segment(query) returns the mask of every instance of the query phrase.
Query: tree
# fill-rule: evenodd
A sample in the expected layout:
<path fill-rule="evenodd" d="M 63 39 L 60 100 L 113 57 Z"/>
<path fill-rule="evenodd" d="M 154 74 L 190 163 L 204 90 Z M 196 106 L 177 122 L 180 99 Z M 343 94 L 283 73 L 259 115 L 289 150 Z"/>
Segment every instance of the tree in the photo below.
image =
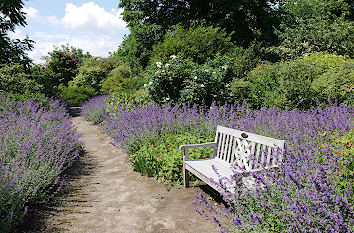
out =
<path fill-rule="evenodd" d="M 280 29 L 276 31 L 280 42 L 278 46 L 272 48 L 272 50 L 279 54 L 281 57 L 286 58 L 300 56 L 306 53 L 325 51 L 336 54 L 354 56 L 354 33 L 353 8 L 348 0 L 289 0 L 281 3 L 279 10 L 283 16 L 283 20 L 280 26 Z"/>
<path fill-rule="evenodd" d="M 92 57 L 92 55 L 88 52 L 84 53 L 84 51 L 80 48 L 76 48 L 72 46 L 69 46 L 69 44 L 65 44 L 67 45 L 62 45 L 58 48 L 55 49 L 57 50 L 61 50 L 66 52 L 75 54 L 76 59 L 78 60 L 79 64 L 83 64 L 86 60 Z"/>
<path fill-rule="evenodd" d="M 0 60 L 0 64 L 10 64 L 19 63 L 28 66 L 31 62 L 25 51 L 32 49 L 34 41 L 30 40 L 27 36 L 24 40 L 14 39 L 10 39 L 8 35 L 9 32 L 14 32 L 16 26 L 26 26 L 25 18 L 25 14 L 22 10 L 23 6 L 23 0 L 12 0 L 10 1 L 0 1 Z"/>
<path fill-rule="evenodd" d="M 247 46 L 255 39 L 272 43 L 274 38 L 274 27 L 277 27 L 278 21 L 277 14 L 271 7 L 274 1 L 262 0 L 254 0 L 252 1 L 244 0 L 155 0 L 147 1 L 141 0 L 121 0 L 119 6 L 124 8 L 123 19 L 128 23 L 128 27 L 131 28 L 142 25 L 151 25 L 155 24 L 161 26 L 162 30 L 166 30 L 171 26 L 179 23 L 184 26 L 188 27 L 194 22 L 199 22 L 209 26 L 219 27 L 226 30 L 228 33 L 235 32 L 232 39 L 240 45 Z"/>

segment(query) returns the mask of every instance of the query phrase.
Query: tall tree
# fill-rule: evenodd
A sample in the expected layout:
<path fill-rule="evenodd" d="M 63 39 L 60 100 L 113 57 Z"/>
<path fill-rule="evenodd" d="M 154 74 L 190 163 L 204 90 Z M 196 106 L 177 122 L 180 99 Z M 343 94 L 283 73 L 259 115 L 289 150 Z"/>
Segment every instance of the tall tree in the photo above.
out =
<path fill-rule="evenodd" d="M 121 0 L 119 6 L 124 8 L 123 19 L 128 23 L 128 27 L 133 28 L 140 25 L 150 25 L 155 24 L 160 26 L 165 30 L 171 26 L 179 23 L 185 26 L 189 26 L 193 22 L 197 21 L 203 23 L 208 26 L 220 27 L 230 33 L 235 32 L 232 39 L 240 45 L 248 46 L 254 39 L 268 42 L 272 42 L 274 38 L 274 28 L 277 27 L 278 21 L 277 16 L 272 8 L 272 4 L 273 0 L 198 0 L 152 0 L 148 1 L 140 0 Z"/>
<path fill-rule="evenodd" d="M 287 0 L 280 3 L 279 10 L 283 16 L 283 20 L 280 26 L 280 29 L 276 31 L 280 42 L 279 46 L 272 48 L 276 53 L 281 54 L 281 57 L 286 58 L 299 56 L 305 53 L 314 52 L 325 51 L 336 54 L 354 56 L 354 28 L 353 13 L 354 5 L 353 1 L 347 0 Z"/>
<path fill-rule="evenodd" d="M 24 5 L 22 0 L 1 0 L 0 3 L 0 64 L 10 64 L 19 63 L 25 65 L 30 65 L 31 61 L 25 52 L 32 49 L 34 41 L 30 40 L 27 36 L 24 40 L 16 39 L 11 39 L 8 34 L 10 32 L 14 32 L 16 26 L 26 26 L 25 18 L 25 14 L 22 10 Z"/>

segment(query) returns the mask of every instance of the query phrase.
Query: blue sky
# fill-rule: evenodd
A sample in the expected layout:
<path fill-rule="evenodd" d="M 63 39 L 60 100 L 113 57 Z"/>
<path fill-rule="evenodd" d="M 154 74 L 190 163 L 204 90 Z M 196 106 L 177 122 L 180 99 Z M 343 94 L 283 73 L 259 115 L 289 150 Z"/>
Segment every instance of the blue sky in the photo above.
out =
<path fill-rule="evenodd" d="M 81 48 L 95 56 L 108 56 L 109 52 L 117 50 L 118 46 L 122 41 L 124 35 L 130 33 L 121 17 L 122 10 L 118 8 L 118 1 L 112 0 L 50 0 L 30 0 L 24 2 L 26 7 L 22 10 L 27 13 L 27 27 L 17 27 L 14 33 L 10 35 L 13 38 L 22 38 L 27 35 L 36 42 L 33 50 L 28 53 L 35 63 L 44 63 L 41 57 L 46 56 L 48 52 L 53 50 L 54 46 L 59 46 L 63 44 L 68 44 L 77 48 Z"/>

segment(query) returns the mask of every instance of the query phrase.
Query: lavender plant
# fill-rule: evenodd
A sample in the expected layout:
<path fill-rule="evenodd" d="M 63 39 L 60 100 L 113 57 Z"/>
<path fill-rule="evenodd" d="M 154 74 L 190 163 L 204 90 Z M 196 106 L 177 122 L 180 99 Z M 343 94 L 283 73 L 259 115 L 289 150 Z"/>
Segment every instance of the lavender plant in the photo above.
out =
<path fill-rule="evenodd" d="M 227 206 L 220 208 L 211 205 L 205 196 L 198 194 L 195 202 L 198 213 L 219 226 L 221 232 L 353 232 L 353 188 L 349 185 L 343 186 L 343 184 L 353 184 L 352 176 L 346 176 L 342 171 L 349 168 L 348 164 L 352 161 L 352 156 L 343 156 L 338 151 L 338 137 L 349 132 L 352 127 L 351 122 L 353 115 L 353 109 L 344 105 L 328 105 L 306 111 L 285 109 L 281 110 L 276 108 L 252 110 L 245 105 L 230 105 L 218 106 L 214 104 L 209 108 L 186 105 L 179 107 L 168 104 L 164 106 L 152 105 L 146 106 L 116 105 L 102 126 L 107 133 L 112 136 L 115 145 L 123 146 L 129 153 L 134 164 L 143 173 L 159 177 L 166 181 L 171 180 L 180 181 L 182 177 L 181 168 L 182 154 L 176 150 L 178 145 L 210 140 L 217 124 L 250 132 L 287 140 L 284 161 L 277 171 L 272 170 L 249 175 L 257 182 L 253 190 L 246 189 L 242 183 L 243 175 L 238 174 L 239 168 L 235 167 L 235 174 L 231 177 L 222 177 L 218 180 L 214 181 L 219 187 Z M 231 194 L 227 189 L 231 184 L 236 191 Z M 206 156 L 206 151 L 202 151 L 201 156 Z"/>
<path fill-rule="evenodd" d="M 239 119 L 237 128 L 242 128 L 248 131 L 266 132 L 287 140 L 284 162 L 277 171 L 267 171 L 263 173 L 251 174 L 257 185 L 251 191 L 242 184 L 242 175 L 235 172 L 233 177 L 222 177 L 218 180 L 214 181 L 218 186 L 224 200 L 228 203 L 228 207 L 218 209 L 211 205 L 202 194 L 198 194 L 195 203 L 197 207 L 197 212 L 218 225 L 221 232 L 353 232 L 353 187 L 349 185 L 344 187 L 337 182 L 346 179 L 353 179 L 340 172 L 341 165 L 351 163 L 352 158 L 342 156 L 338 153 L 333 153 L 338 149 L 333 136 L 334 132 L 341 134 L 349 131 L 352 126 L 349 120 L 353 117 L 351 108 L 341 105 L 315 109 L 305 112 L 296 110 L 279 112 L 274 109 L 270 110 L 264 109 L 254 112 L 252 117 L 243 117 Z M 225 188 L 231 184 L 236 192 L 231 193 Z M 347 180 L 347 184 L 353 183 Z"/>
<path fill-rule="evenodd" d="M 28 204 L 37 202 L 46 198 L 54 188 L 60 188 L 64 181 L 60 177 L 62 171 L 69 167 L 78 155 L 81 148 L 81 144 L 78 139 L 79 137 L 69 119 L 64 106 L 58 101 L 51 101 L 50 107 L 42 107 L 34 102 L 9 101 L 4 97 L 0 95 L 0 185 L 1 189 L 0 196 L 0 232 L 8 232 L 14 224 L 15 225 L 28 210 Z"/>
<path fill-rule="evenodd" d="M 102 95 L 104 96 L 99 96 L 91 99 L 85 103 L 82 107 L 81 115 L 87 120 L 93 122 L 94 124 L 98 124 L 102 122 L 107 114 L 106 109 L 105 100 L 110 96 L 108 95 Z"/>

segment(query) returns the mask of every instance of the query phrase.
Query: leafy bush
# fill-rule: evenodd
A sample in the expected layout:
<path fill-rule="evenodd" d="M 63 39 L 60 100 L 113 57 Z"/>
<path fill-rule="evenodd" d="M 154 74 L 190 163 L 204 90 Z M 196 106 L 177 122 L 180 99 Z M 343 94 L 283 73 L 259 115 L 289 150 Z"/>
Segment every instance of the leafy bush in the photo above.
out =
<path fill-rule="evenodd" d="M 129 28 L 130 32 L 128 36 L 126 36 L 116 52 L 112 55 L 119 58 L 127 64 L 128 64 L 132 71 L 133 75 L 138 75 L 148 64 L 150 58 L 153 45 L 161 41 L 166 30 L 159 25 L 153 24 L 142 24 L 138 23 L 140 24 Z"/>
<path fill-rule="evenodd" d="M 95 91 L 94 89 L 82 86 L 76 87 L 78 86 L 72 86 L 66 87 L 62 85 L 61 84 L 60 89 L 61 91 L 60 96 L 63 100 L 67 101 L 70 105 L 75 106 L 80 106 L 95 95 Z"/>
<path fill-rule="evenodd" d="M 132 77 L 132 74 L 130 69 L 126 64 L 122 64 L 114 69 L 108 74 L 107 78 L 102 84 L 102 92 L 105 93 L 112 93 L 116 91 L 133 92 L 135 92 L 139 86 L 139 81 L 142 79 L 139 77 Z"/>
<path fill-rule="evenodd" d="M 330 163 L 337 165 L 335 169 L 338 174 L 336 178 L 339 186 L 344 190 L 348 187 L 353 187 L 354 183 L 354 156 L 353 158 L 354 152 L 354 132 L 353 127 L 349 132 L 342 134 L 336 135 L 335 139 L 333 143 L 334 148 L 333 153 L 334 157 L 330 158 Z"/>
<path fill-rule="evenodd" d="M 315 106 L 319 102 L 325 102 L 331 93 L 335 97 L 340 97 L 341 101 L 349 103 L 350 95 L 345 96 L 350 90 L 353 81 L 351 67 L 352 60 L 342 56 L 319 53 L 314 53 L 294 60 L 284 61 L 277 63 L 265 63 L 258 66 L 250 72 L 246 79 L 234 79 L 232 83 L 232 94 L 237 98 L 245 98 L 251 104 L 253 108 L 260 108 L 264 106 L 277 106 L 281 108 L 291 107 L 308 108 Z M 344 86 L 339 87 L 340 83 Z M 338 90 L 332 87 L 338 87 Z"/>
<path fill-rule="evenodd" d="M 233 72 L 233 78 L 236 79 L 240 79 L 246 77 L 249 71 L 250 71 L 258 65 L 261 61 L 261 55 L 260 49 L 261 51 L 260 45 L 254 42 L 248 48 L 244 48 L 236 46 L 230 49 L 229 53 L 227 54 L 232 60 L 232 64 L 231 68 Z"/>
<path fill-rule="evenodd" d="M 72 82 L 70 82 L 70 86 L 83 86 L 95 89 L 96 92 L 101 92 L 102 85 L 104 80 L 109 76 L 119 75 L 127 75 L 130 71 L 121 60 L 116 57 L 111 56 L 107 58 L 94 57 L 87 59 L 84 64 L 80 67 L 78 75 L 74 78 Z M 105 83 L 105 89 L 110 88 Z M 110 78 L 109 84 L 112 80 Z M 111 71 L 111 75 L 109 75 Z"/>
<path fill-rule="evenodd" d="M 92 57 L 86 60 L 82 65 L 82 67 L 88 68 L 91 67 L 99 67 L 107 73 L 107 74 L 115 68 L 123 64 L 123 63 L 118 57 L 112 56 L 110 56 L 105 58 L 99 57 Z"/>
<path fill-rule="evenodd" d="M 344 63 L 338 63 L 337 66 L 330 69 L 325 72 L 315 79 L 312 83 L 311 88 L 314 92 L 314 96 L 321 102 L 323 102 L 327 100 L 329 96 L 339 101 L 348 105 L 353 105 L 354 103 L 354 60 L 350 60 Z"/>
<path fill-rule="evenodd" d="M 198 64 L 203 64 L 209 59 L 213 59 L 218 54 L 224 54 L 232 45 L 230 41 L 231 39 L 224 30 L 218 28 L 199 26 L 193 26 L 186 29 L 181 26 L 174 26 L 172 30 L 167 31 L 164 37 L 163 41 L 154 46 L 151 55 L 150 64 L 154 64 L 157 62 L 165 63 L 169 60 L 171 55 L 175 55 L 186 59 L 190 59 Z"/>
<path fill-rule="evenodd" d="M 218 56 L 214 59 L 209 61 L 205 64 L 199 65 L 188 60 L 173 57 L 165 64 L 157 62 L 155 68 L 149 71 L 149 84 L 147 85 L 150 96 L 157 103 L 161 104 L 169 102 L 182 104 L 187 102 L 200 104 L 204 102 L 206 105 L 210 105 L 213 100 L 224 102 L 229 98 L 228 86 L 232 78 L 232 72 L 231 68 L 232 60 L 228 57 L 222 56 Z"/>
<path fill-rule="evenodd" d="M 188 142 L 188 144 L 201 143 L 208 141 L 213 141 L 213 131 L 208 138 L 205 136 L 206 132 L 180 132 L 172 134 L 164 134 L 157 140 L 152 140 L 148 138 L 141 142 L 137 150 L 130 153 L 130 158 L 135 170 L 145 175 L 153 176 L 166 183 L 181 184 L 183 173 L 183 152 L 177 149 L 179 146 Z M 189 156 L 192 159 L 196 159 L 207 158 L 211 156 L 213 148 L 200 148 L 190 151 Z"/>
<path fill-rule="evenodd" d="M 0 142 L 0 185 L 1 189 L 0 196 L 0 232 L 6 232 L 10 231 L 12 226 L 20 222 L 20 218 L 28 211 L 28 205 L 44 201 L 49 197 L 51 192 L 62 186 L 64 181 L 60 176 L 63 170 L 69 167 L 74 161 L 81 149 L 81 144 L 78 140 L 79 136 L 74 129 L 64 106 L 57 101 L 44 108 L 32 101 L 24 102 L 14 102 L 8 101 L 1 96 L 0 99 Z"/>
<path fill-rule="evenodd" d="M 80 87 L 80 86 L 88 88 L 93 88 L 96 92 L 100 90 L 102 85 L 103 80 L 107 77 L 107 73 L 105 70 L 98 66 L 82 66 L 80 69 L 78 75 L 68 84 L 72 87 Z"/>
<path fill-rule="evenodd" d="M 325 52 L 341 55 L 348 55 L 353 58 L 354 54 L 354 50 L 353 11 L 353 7 L 350 1 L 338 1 L 316 0 L 312 1 L 308 0 L 298 1 L 294 0 L 290 0 L 279 4 L 279 9 L 283 14 L 283 21 L 276 33 L 280 41 L 280 46 L 271 48 L 284 58 L 294 58 L 309 53 L 324 51 Z"/>
<path fill-rule="evenodd" d="M 46 58 L 46 62 L 43 66 L 44 70 L 49 69 L 51 74 L 53 75 L 48 83 L 49 85 L 45 88 L 50 88 L 57 87 L 61 84 L 67 85 L 76 75 L 78 73 L 78 69 L 80 65 L 74 53 L 67 51 L 63 48 L 62 49 L 56 48 L 51 52 L 49 54 Z"/>
<path fill-rule="evenodd" d="M 23 66 L 15 64 L 16 65 L 9 65 L 11 66 L 5 65 L 0 67 L 0 92 L 10 92 L 22 94 L 26 93 L 33 93 L 38 92 L 42 90 L 42 86 L 38 84 L 35 80 L 33 80 L 30 74 L 24 70 Z"/>

